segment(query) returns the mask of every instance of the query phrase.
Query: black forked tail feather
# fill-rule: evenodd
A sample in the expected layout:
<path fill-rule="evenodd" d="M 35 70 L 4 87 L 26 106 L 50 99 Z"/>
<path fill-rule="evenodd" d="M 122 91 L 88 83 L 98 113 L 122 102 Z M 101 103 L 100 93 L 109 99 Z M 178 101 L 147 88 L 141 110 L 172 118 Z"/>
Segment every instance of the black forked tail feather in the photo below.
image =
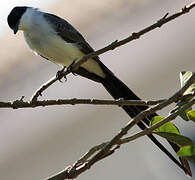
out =
<path fill-rule="evenodd" d="M 105 67 L 103 68 L 106 75 L 106 78 L 104 78 L 100 79 L 100 81 L 112 97 L 115 99 L 123 98 L 125 100 L 140 100 L 140 98 L 136 95 L 120 80 L 116 77 L 103 65 L 101 65 Z M 151 134 L 147 136 L 165 153 L 175 164 L 177 164 L 186 174 L 187 175 L 192 176 L 191 170 L 187 160 L 183 158 L 178 158 L 180 159 L 180 163 L 158 140 Z M 141 112 L 147 109 L 149 107 L 145 106 L 123 106 L 124 111 L 132 118 L 133 118 Z M 143 130 L 148 126 L 152 117 L 157 116 L 156 112 L 148 117 L 145 118 L 137 124 L 139 127 L 140 128 Z M 176 153 L 178 152 L 179 148 L 179 146 L 169 141 L 168 141 Z"/>

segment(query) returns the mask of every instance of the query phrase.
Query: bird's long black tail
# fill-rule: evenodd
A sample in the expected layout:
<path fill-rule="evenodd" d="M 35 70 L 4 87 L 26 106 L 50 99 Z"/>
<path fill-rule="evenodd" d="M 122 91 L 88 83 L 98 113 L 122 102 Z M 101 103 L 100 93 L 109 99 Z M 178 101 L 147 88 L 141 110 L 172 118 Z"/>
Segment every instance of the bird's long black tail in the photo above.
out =
<path fill-rule="evenodd" d="M 125 100 L 140 100 L 140 98 L 133 92 L 120 80 L 106 67 L 102 64 L 100 65 L 105 67 L 101 67 L 103 68 L 106 75 L 106 77 L 99 80 L 113 98 L 116 99 L 122 98 Z M 180 162 L 157 140 L 152 134 L 151 134 L 147 136 L 165 153 L 175 164 L 177 164 L 187 175 L 192 176 L 191 170 L 187 160 L 182 158 L 180 158 Z M 144 110 L 145 110 L 149 107 L 143 106 L 123 106 L 124 111 L 132 118 L 133 118 L 137 115 Z M 152 117 L 157 116 L 156 112 L 148 117 L 145 118 L 137 124 L 143 131 L 149 124 Z M 175 152 L 178 152 L 179 148 L 179 146 L 169 141 L 168 141 L 170 145 L 171 145 Z"/>
<path fill-rule="evenodd" d="M 111 96 L 115 99 L 123 98 L 125 100 L 140 100 L 140 98 L 133 92 L 120 80 L 100 61 L 98 61 L 100 66 L 103 71 L 105 75 L 105 77 L 103 78 L 95 74 L 88 71 L 81 67 L 77 70 L 74 72 L 77 74 L 92 80 L 100 83 L 104 86 Z M 151 134 L 147 136 L 166 154 L 175 164 L 177 164 L 187 175 L 192 176 L 192 174 L 187 160 L 183 158 L 180 158 L 180 162 L 156 139 L 152 134 Z M 145 106 L 123 106 L 124 111 L 132 118 L 133 118 L 141 112 L 147 109 L 149 107 Z M 141 121 L 136 124 L 143 130 L 148 126 L 152 117 L 157 116 L 157 114 L 155 113 L 145 118 Z M 170 145 L 171 145 L 175 152 L 178 152 L 179 148 L 179 146 L 169 141 L 168 141 Z"/>

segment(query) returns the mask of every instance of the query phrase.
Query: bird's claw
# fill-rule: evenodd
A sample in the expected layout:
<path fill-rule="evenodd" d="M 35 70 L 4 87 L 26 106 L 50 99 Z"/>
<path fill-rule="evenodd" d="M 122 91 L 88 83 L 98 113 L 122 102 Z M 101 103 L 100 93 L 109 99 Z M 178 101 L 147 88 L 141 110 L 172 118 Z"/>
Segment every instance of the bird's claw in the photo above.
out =
<path fill-rule="evenodd" d="M 66 82 L 67 80 L 67 79 L 65 75 L 63 75 L 64 71 L 66 67 L 64 66 L 62 70 L 60 70 L 56 73 L 56 77 L 62 84 L 62 80 L 60 79 L 64 78 Z"/>

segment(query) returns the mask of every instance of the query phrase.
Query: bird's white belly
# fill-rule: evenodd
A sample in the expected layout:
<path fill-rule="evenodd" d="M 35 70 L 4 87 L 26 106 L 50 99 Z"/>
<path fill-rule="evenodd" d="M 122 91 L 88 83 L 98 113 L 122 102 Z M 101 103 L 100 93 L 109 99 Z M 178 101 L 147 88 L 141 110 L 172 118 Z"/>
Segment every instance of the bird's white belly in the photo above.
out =
<path fill-rule="evenodd" d="M 67 67 L 72 64 L 73 61 L 77 61 L 82 58 L 85 54 L 78 49 L 74 44 L 65 42 L 65 41 L 56 35 L 48 36 L 50 37 L 39 36 L 39 38 L 33 37 L 26 33 L 24 33 L 25 39 L 29 47 L 36 53 L 43 56 L 49 60 L 61 66 L 65 66 Z M 94 60 L 90 58 L 87 62 L 81 65 L 83 67 L 90 72 L 94 73 L 102 77 L 105 77 L 105 75 L 101 69 L 101 68 L 98 63 Z"/>

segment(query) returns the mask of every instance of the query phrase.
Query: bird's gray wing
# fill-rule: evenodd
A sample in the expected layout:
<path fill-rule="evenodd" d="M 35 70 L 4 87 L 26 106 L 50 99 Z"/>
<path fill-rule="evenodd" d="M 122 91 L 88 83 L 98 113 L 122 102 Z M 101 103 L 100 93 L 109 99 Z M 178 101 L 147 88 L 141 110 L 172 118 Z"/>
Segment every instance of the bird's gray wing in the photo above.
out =
<path fill-rule="evenodd" d="M 84 54 L 88 54 L 92 52 L 94 52 L 93 48 L 88 44 L 80 33 L 70 24 L 65 20 L 55 15 L 47 13 L 46 12 L 43 16 L 50 24 L 54 29 L 59 36 L 65 41 L 69 43 L 74 43 Z M 76 74 L 78 74 L 89 79 L 93 80 L 97 82 L 100 82 L 100 79 L 101 77 L 89 71 L 82 67 L 78 67 L 80 68 L 76 71 Z M 113 73 L 100 61 L 98 56 L 92 58 L 95 60 L 99 65 L 103 72 L 108 73 L 106 72 Z"/>
<path fill-rule="evenodd" d="M 43 16 L 50 24 L 55 30 L 58 35 L 67 42 L 70 43 L 75 43 L 84 54 L 88 54 L 92 52 L 94 52 L 93 48 L 88 44 L 80 33 L 70 24 L 65 20 L 55 15 L 47 13 L 46 12 Z M 97 57 L 93 59 L 100 59 Z"/>

